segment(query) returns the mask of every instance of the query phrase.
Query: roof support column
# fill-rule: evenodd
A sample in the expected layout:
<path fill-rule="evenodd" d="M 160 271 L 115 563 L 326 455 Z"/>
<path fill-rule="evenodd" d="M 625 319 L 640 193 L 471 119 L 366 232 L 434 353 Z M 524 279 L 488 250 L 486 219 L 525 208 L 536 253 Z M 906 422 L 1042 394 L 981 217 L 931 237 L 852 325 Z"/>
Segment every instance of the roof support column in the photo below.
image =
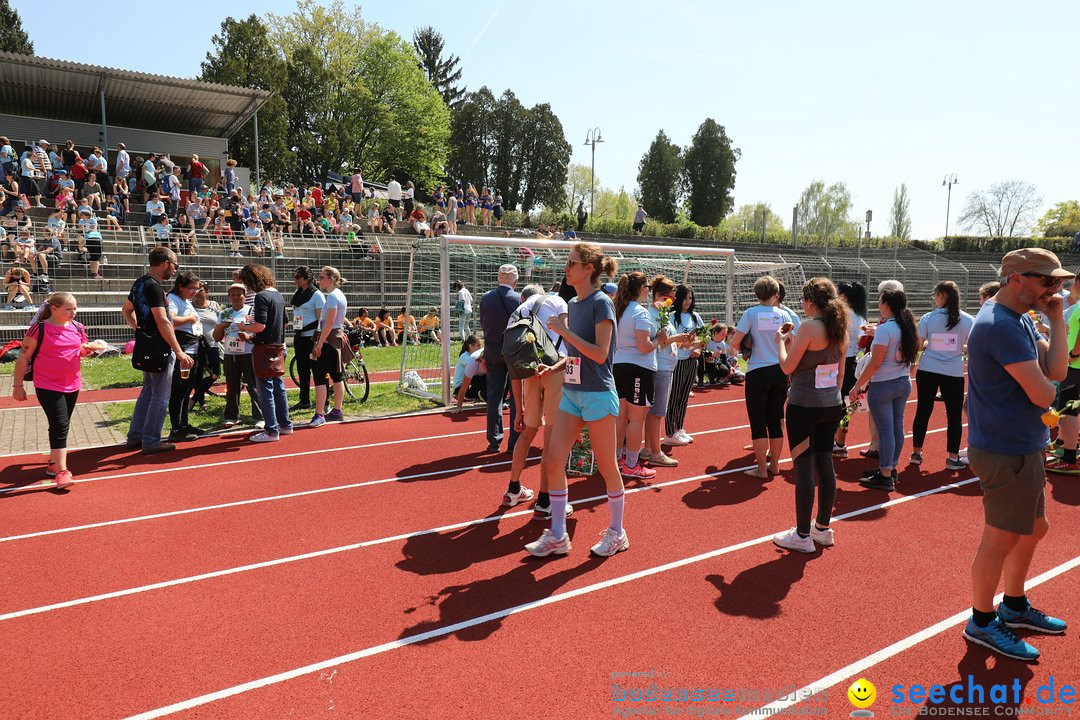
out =
<path fill-rule="evenodd" d="M 254 145 L 255 167 L 255 191 L 250 193 L 257 196 L 260 189 L 261 189 L 260 176 L 259 134 L 258 127 L 258 110 L 256 109 L 253 116 L 254 128 Z"/>
<path fill-rule="evenodd" d="M 108 164 L 108 160 L 109 144 L 108 139 L 106 113 L 106 105 L 104 89 L 104 82 L 105 78 L 103 74 L 99 76 L 99 99 L 101 115 L 103 154 Z"/>

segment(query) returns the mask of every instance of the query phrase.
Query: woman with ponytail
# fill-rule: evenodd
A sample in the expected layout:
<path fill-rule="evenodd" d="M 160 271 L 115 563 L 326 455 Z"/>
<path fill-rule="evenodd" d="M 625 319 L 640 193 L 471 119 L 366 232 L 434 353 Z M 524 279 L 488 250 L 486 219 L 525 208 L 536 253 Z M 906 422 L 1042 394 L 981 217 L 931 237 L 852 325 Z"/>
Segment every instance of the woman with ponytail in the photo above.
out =
<path fill-rule="evenodd" d="M 903 443 L 905 407 L 911 391 L 910 369 L 917 357 L 918 339 L 914 318 L 907 306 L 907 299 L 904 290 L 890 290 L 881 292 L 878 308 L 881 320 L 877 327 L 871 349 L 871 358 L 866 369 L 854 385 L 850 394 L 850 400 L 853 404 L 868 385 L 867 404 L 879 434 L 879 467 L 860 483 L 866 487 L 890 491 L 894 489 L 897 478 L 896 469 Z"/>
<path fill-rule="evenodd" d="M 836 489 L 832 450 L 833 439 L 843 412 L 842 388 L 847 372 L 844 360 L 849 329 L 849 309 L 830 280 L 817 276 L 802 287 L 802 305 L 807 321 L 801 324 L 798 334 L 793 336 L 790 329 L 783 327 L 775 332 L 780 369 L 791 378 L 787 401 L 786 427 L 791 455 L 793 459 L 796 489 L 796 526 L 774 537 L 774 543 L 783 548 L 809 553 L 815 551 L 815 542 L 823 546 L 834 545 L 833 531 L 829 528 Z M 816 475 L 818 506 L 816 519 L 811 523 Z"/>
<path fill-rule="evenodd" d="M 55 479 L 56 488 L 70 487 L 74 481 L 66 463 L 68 430 L 81 385 L 81 359 L 84 345 L 88 342 L 84 326 L 73 320 L 78 310 L 75 297 L 71 293 L 61 292 L 51 295 L 39 317 L 26 334 L 14 369 L 12 397 L 22 403 L 28 398 L 23 385 L 28 367 L 32 364 L 34 385 L 37 399 L 47 416 L 49 428 L 50 454 L 46 475 Z"/>
<path fill-rule="evenodd" d="M 616 349 L 613 359 L 613 374 L 619 401 L 616 442 L 620 473 L 624 478 L 649 479 L 655 477 L 657 471 L 645 467 L 639 458 L 644 432 L 645 420 L 654 397 L 654 380 L 657 369 L 656 349 L 663 344 L 666 334 L 652 318 L 647 308 L 650 291 L 647 276 L 641 272 L 634 272 L 620 277 L 614 303 L 617 320 Z"/>
<path fill-rule="evenodd" d="M 549 446 L 544 446 L 541 473 L 549 478 L 549 494 L 552 525 L 537 541 L 527 544 L 524 548 L 535 557 L 569 553 L 571 546 L 566 528 L 567 484 L 565 467 L 573 445 L 583 428 L 587 426 L 596 463 L 606 485 L 609 513 L 609 526 L 591 549 L 594 554 L 606 557 L 629 548 L 629 541 L 623 526 L 624 490 L 616 456 L 616 423 L 620 410 L 612 369 L 615 346 L 615 308 L 610 298 L 600 290 L 599 279 L 602 274 L 612 276 L 617 270 L 616 260 L 605 255 L 599 245 L 579 243 L 572 246 L 566 265 L 566 282 L 574 287 L 577 296 L 569 304 L 568 317 L 554 316 L 548 320 L 548 327 L 562 338 L 567 349 L 563 391 Z"/>
<path fill-rule="evenodd" d="M 974 319 L 971 315 L 960 310 L 960 298 L 958 286 L 953 281 L 943 281 L 936 286 L 932 296 L 936 309 L 924 315 L 918 322 L 918 345 L 923 351 L 915 377 L 918 397 L 917 409 L 913 424 L 913 450 L 910 460 L 912 464 L 919 465 L 923 462 L 922 449 L 929 420 L 933 412 L 935 398 L 939 389 L 945 404 L 947 419 L 947 451 L 946 470 L 962 470 L 967 466 L 959 457 L 962 429 L 962 418 L 964 398 L 964 366 L 963 355 Z"/>

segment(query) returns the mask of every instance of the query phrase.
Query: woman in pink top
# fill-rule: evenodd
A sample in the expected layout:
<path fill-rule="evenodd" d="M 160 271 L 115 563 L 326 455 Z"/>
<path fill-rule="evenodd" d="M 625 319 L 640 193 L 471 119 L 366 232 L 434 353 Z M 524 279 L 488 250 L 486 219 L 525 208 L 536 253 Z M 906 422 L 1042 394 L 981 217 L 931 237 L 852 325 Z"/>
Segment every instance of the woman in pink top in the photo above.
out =
<path fill-rule="evenodd" d="M 37 322 L 32 325 L 25 337 L 14 369 L 13 398 L 21 402 L 28 398 L 23 386 L 28 364 L 33 363 L 33 381 L 37 397 L 47 416 L 49 425 L 50 459 L 45 474 L 55 478 L 57 489 L 73 485 L 72 473 L 66 468 L 67 438 L 70 421 L 81 386 L 81 370 L 80 361 L 87 338 L 84 327 L 73 320 L 78 310 L 76 300 L 71 293 L 60 292 L 50 296 Z"/>

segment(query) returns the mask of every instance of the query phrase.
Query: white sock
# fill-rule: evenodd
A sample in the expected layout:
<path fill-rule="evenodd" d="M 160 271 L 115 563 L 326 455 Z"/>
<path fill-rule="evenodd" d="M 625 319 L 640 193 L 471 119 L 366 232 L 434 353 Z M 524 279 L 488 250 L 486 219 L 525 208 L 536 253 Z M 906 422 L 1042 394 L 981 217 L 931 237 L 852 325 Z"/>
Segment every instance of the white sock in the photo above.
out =
<path fill-rule="evenodd" d="M 566 510 L 568 495 L 568 490 L 563 490 L 559 491 L 551 490 L 549 494 L 551 504 L 552 520 L 551 534 L 556 539 L 560 539 L 566 534 Z"/>
<path fill-rule="evenodd" d="M 623 531 L 624 501 L 624 492 L 620 490 L 617 494 L 608 493 L 608 502 L 610 518 L 610 528 L 621 535 Z"/>
<path fill-rule="evenodd" d="M 628 451 L 626 454 L 626 463 L 627 467 L 632 468 L 637 466 L 639 462 L 639 451 Z"/>

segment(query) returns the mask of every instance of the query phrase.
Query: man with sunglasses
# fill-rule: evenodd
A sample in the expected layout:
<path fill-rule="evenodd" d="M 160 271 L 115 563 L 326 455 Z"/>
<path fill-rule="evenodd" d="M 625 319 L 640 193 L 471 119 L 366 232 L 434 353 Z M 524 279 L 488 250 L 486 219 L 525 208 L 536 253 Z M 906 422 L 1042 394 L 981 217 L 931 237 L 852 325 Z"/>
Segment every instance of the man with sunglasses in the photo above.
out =
<path fill-rule="evenodd" d="M 1062 268 L 1056 254 L 1040 248 L 1024 248 L 1004 255 L 1000 271 L 1001 285 L 994 302 L 983 305 L 972 326 L 968 341 L 968 373 L 969 459 L 982 487 L 985 523 L 982 538 L 972 565 L 973 613 L 962 635 L 969 641 L 1015 659 L 1030 661 L 1039 658 L 1039 651 L 1012 632 L 1015 627 L 1050 634 L 1065 633 L 1066 623 L 1031 607 L 1023 590 L 1034 550 L 1048 530 L 1043 489 L 1045 482 L 1044 452 L 1050 435 L 1041 418 L 1056 396 L 1054 381 L 1065 380 L 1069 353 L 1060 289 L 1064 280 L 1075 276 Z M 1045 313 L 1050 324 L 1049 342 L 1041 337 L 1028 313 L 1033 310 Z M 995 612 L 992 600 L 1004 575 L 1004 600 Z"/>
<path fill-rule="evenodd" d="M 180 368 L 193 368 L 194 360 L 183 351 L 177 339 L 169 314 L 168 305 L 162 283 L 173 278 L 179 267 L 175 253 L 167 247 L 155 247 L 148 254 L 149 272 L 135 281 L 122 309 L 123 316 L 130 327 L 148 334 L 157 334 L 169 345 Z M 143 372 L 143 382 L 132 416 L 125 445 L 131 449 L 141 448 L 144 455 L 174 450 L 176 445 L 160 440 L 171 393 L 171 383 L 174 364 L 171 360 L 162 372 Z"/>

